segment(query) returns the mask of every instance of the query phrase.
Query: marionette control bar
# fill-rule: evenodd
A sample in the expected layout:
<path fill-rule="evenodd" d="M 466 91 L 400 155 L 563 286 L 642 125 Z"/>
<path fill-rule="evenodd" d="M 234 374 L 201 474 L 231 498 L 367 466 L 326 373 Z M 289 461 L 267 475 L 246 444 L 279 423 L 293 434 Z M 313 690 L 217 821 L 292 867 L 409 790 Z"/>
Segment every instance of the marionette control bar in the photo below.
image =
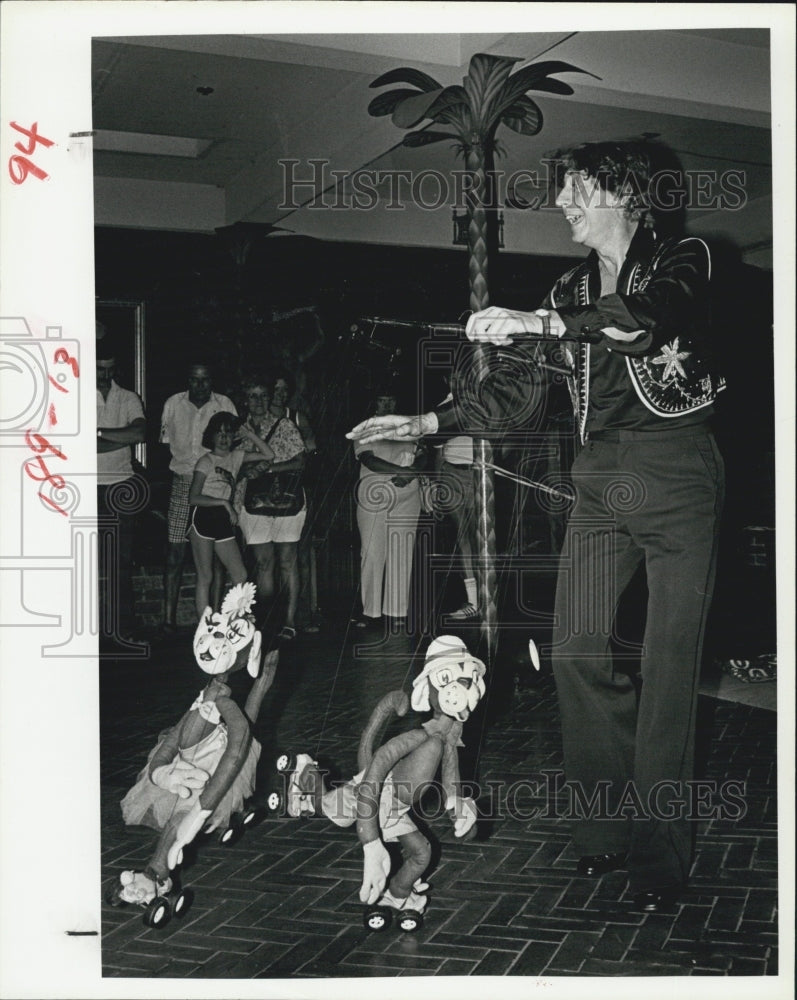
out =
<path fill-rule="evenodd" d="M 465 335 L 465 324 L 428 322 L 420 320 L 409 320 L 378 317 L 365 317 L 358 320 L 358 325 L 381 326 L 389 326 L 397 328 L 416 329 L 423 329 L 432 333 Z M 603 338 L 602 332 L 585 325 L 581 329 L 579 333 L 569 333 L 560 338 L 549 335 L 529 333 L 512 334 L 513 343 L 534 342 L 556 340 L 574 341 L 580 343 L 599 343 Z"/>

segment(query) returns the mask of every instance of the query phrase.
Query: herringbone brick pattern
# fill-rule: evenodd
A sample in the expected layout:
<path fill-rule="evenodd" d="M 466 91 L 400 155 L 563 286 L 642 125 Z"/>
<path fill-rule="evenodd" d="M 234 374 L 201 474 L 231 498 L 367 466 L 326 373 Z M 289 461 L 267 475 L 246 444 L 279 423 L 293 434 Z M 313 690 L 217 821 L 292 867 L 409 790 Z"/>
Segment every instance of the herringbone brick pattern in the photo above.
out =
<path fill-rule="evenodd" d="M 414 934 L 366 931 L 358 898 L 362 855 L 354 830 L 336 828 L 323 819 L 268 818 L 231 847 L 204 838 L 184 866 L 183 883 L 194 889 L 195 901 L 185 917 L 157 931 L 144 926 L 140 909 L 103 907 L 103 975 L 116 977 L 241 978 L 412 976 L 699 976 L 774 975 L 777 971 L 776 714 L 714 699 L 701 699 L 699 775 L 744 783 L 745 815 L 738 819 L 709 818 L 697 824 L 695 861 L 689 889 L 670 914 L 634 913 L 622 871 L 594 881 L 578 877 L 566 820 L 557 814 L 557 796 L 545 796 L 545 781 L 561 767 L 558 714 L 552 680 L 544 674 L 534 686 L 509 692 L 498 711 L 490 704 L 466 726 L 463 776 L 479 782 L 481 820 L 475 841 L 459 843 L 434 795 L 423 800 L 421 815 L 435 845 L 429 904 L 423 926 Z M 283 655 L 278 679 L 263 708 L 256 732 L 263 745 L 262 779 L 265 784 L 276 753 L 286 749 L 309 752 L 347 778 L 354 771 L 360 731 L 378 697 L 412 677 L 418 668 L 409 638 L 400 636 L 356 648 L 348 636 L 299 637 Z M 102 664 L 102 868 L 106 885 L 124 868 L 142 868 L 155 844 L 151 830 L 124 827 L 118 806 L 160 731 L 177 720 L 203 684 L 192 661 L 189 638 L 154 649 L 146 664 Z"/>

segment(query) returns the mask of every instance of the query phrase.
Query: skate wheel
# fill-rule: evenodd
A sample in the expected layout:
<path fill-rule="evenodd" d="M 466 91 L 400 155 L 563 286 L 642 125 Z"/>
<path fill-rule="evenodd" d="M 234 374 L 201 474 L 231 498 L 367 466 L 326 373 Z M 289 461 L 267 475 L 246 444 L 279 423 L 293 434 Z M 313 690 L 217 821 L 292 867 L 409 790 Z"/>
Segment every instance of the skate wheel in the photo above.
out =
<path fill-rule="evenodd" d="M 154 928 L 161 928 L 167 924 L 171 918 L 172 912 L 170 904 L 166 897 L 158 897 L 151 902 L 147 907 L 144 914 L 143 921 L 146 926 Z"/>
<path fill-rule="evenodd" d="M 294 770 L 295 765 L 295 759 L 293 755 L 288 753 L 283 753 L 276 758 L 275 765 L 277 771 L 281 773 Z"/>
<path fill-rule="evenodd" d="M 243 829 L 243 823 L 240 814 L 235 814 L 231 815 L 230 823 L 219 836 L 219 843 L 223 845 L 230 845 L 239 839 Z"/>
<path fill-rule="evenodd" d="M 256 826 L 265 818 L 266 812 L 262 805 L 251 805 L 242 813 L 242 825 L 247 828 Z"/>
<path fill-rule="evenodd" d="M 366 910 L 363 920 L 365 928 L 371 931 L 380 932 L 386 930 L 390 925 L 392 919 L 392 915 L 390 911 L 384 907 L 374 907 Z"/>
<path fill-rule="evenodd" d="M 266 797 L 266 806 L 269 812 L 274 813 L 280 811 L 283 801 L 283 797 L 279 791 L 273 791 Z"/>
<path fill-rule="evenodd" d="M 423 920 L 422 915 L 415 911 L 406 911 L 398 917 L 398 926 L 400 930 L 406 933 L 413 933 L 421 927 Z"/>
<path fill-rule="evenodd" d="M 190 888 L 181 890 L 174 899 L 172 907 L 173 916 L 178 919 L 184 917 L 193 902 L 194 894 Z"/>

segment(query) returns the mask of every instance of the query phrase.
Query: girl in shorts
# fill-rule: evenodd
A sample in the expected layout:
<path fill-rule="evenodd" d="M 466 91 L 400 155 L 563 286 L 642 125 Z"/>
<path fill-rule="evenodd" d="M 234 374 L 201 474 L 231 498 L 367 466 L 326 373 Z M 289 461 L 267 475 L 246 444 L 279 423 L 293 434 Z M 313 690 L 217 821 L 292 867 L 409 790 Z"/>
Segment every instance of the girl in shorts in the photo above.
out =
<path fill-rule="evenodd" d="M 236 479 L 245 454 L 244 449 L 233 447 L 236 438 L 247 442 L 249 449 L 259 451 L 265 460 L 272 461 L 274 456 L 272 449 L 247 426 L 231 413 L 223 412 L 212 415 L 202 437 L 202 446 L 210 450 L 196 463 L 189 494 L 189 502 L 192 507 L 188 536 L 192 550 L 197 576 L 195 599 L 198 619 L 209 605 L 209 595 L 213 572 L 213 556 L 217 555 L 227 571 L 233 585 L 245 582 L 247 575 L 235 535 L 238 517 L 232 503 Z"/>

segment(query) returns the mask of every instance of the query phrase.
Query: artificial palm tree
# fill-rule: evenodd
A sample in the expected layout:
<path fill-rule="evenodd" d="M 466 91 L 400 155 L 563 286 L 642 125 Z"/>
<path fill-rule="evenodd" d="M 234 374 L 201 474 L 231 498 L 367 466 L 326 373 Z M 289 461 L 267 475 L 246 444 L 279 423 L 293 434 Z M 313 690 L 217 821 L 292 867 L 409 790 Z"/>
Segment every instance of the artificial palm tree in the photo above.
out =
<path fill-rule="evenodd" d="M 520 59 L 482 54 L 473 55 L 463 85 L 444 86 L 427 74 L 413 68 L 401 68 L 387 72 L 371 83 L 372 89 L 398 83 L 408 86 L 382 93 L 369 104 L 368 113 L 376 117 L 390 115 L 395 126 L 409 130 L 426 121 L 426 127 L 406 133 L 402 145 L 413 147 L 450 140 L 462 156 L 472 182 L 466 201 L 469 216 L 468 237 L 471 311 L 478 311 L 488 306 L 488 180 L 496 151 L 496 132 L 501 123 L 517 133 L 532 136 L 540 132 L 544 120 L 540 108 L 528 95 L 529 90 L 570 96 L 573 87 L 551 76 L 565 72 L 586 72 L 568 63 L 554 60 L 528 64 L 511 72 Z M 495 520 L 491 446 L 487 440 L 478 438 L 475 449 L 476 498 L 478 543 L 477 577 L 487 658 L 492 662 L 497 638 L 497 594 L 495 560 Z M 474 361 L 482 373 L 487 369 L 484 349 L 475 348 Z M 444 131 L 427 127 L 432 124 L 449 127 Z"/>

